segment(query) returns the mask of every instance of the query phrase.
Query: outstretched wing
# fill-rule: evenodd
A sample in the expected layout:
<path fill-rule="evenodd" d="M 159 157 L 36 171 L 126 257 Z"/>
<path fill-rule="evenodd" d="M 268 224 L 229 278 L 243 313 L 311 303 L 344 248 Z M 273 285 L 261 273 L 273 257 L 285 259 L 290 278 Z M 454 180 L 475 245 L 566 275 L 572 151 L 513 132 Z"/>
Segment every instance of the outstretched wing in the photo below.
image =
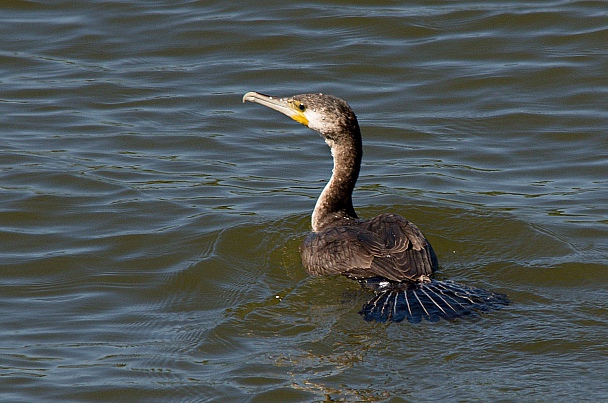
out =
<path fill-rule="evenodd" d="M 432 248 L 426 239 L 415 225 L 396 214 L 384 214 L 367 221 L 352 225 L 335 227 L 322 231 L 310 234 L 303 243 L 301 250 L 303 264 L 309 273 L 313 275 L 342 274 L 358 279 L 374 277 L 381 277 L 394 281 L 415 281 L 422 276 L 430 276 L 437 267 L 437 260 Z"/>

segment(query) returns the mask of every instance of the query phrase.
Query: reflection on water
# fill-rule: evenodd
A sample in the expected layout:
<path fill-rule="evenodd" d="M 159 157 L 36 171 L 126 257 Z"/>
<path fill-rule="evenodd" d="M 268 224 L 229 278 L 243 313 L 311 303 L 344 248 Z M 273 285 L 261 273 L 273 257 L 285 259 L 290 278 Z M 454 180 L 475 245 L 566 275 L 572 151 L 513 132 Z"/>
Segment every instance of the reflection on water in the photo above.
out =
<path fill-rule="evenodd" d="M 127 400 L 132 401 L 203 400 L 289 401 L 475 400 L 588 400 L 605 398 L 607 279 L 607 144 L 605 14 L 601 2 L 419 3 L 402 6 L 264 2 L 246 7 L 220 2 L 176 2 L 162 6 L 145 2 L 34 3 L 16 0 L 0 5 L 0 127 L 0 253 L 1 259 L 0 396 L 7 401 Z M 243 108 L 240 96 L 251 89 L 282 96 L 318 90 L 345 98 L 359 116 L 364 138 L 364 160 L 354 202 L 363 218 L 393 210 L 418 224 L 434 246 L 442 266 L 439 277 L 509 294 L 512 305 L 465 321 L 390 325 L 364 322 L 357 313 L 370 295 L 346 278 L 308 278 L 300 265 L 298 248 L 309 227 L 309 213 L 332 168 L 329 151 L 317 135 L 270 111 Z"/>

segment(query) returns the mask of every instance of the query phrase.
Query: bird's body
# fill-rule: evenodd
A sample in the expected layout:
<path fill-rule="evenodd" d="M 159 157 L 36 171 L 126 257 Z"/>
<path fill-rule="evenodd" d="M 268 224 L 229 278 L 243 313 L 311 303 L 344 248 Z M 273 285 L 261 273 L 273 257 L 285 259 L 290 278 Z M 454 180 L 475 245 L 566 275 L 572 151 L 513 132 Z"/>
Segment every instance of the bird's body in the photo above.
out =
<path fill-rule="evenodd" d="M 308 235 L 302 244 L 301 251 L 303 265 L 311 275 L 341 274 L 357 280 L 378 277 L 397 282 L 423 282 L 428 281 L 433 272 L 438 268 L 437 258 L 430 244 L 416 226 L 398 214 L 383 214 L 368 220 L 353 219 L 315 231 Z"/>
<path fill-rule="evenodd" d="M 341 274 L 360 281 L 362 285 L 373 289 L 377 296 L 363 307 L 362 313 L 367 320 L 398 321 L 405 319 L 418 322 L 422 317 L 432 320 L 442 317 L 450 319 L 472 313 L 473 309 L 496 308 L 508 301 L 505 296 L 452 283 L 440 282 L 431 279 L 433 272 L 438 269 L 438 262 L 432 247 L 417 226 L 397 214 L 383 214 L 367 220 L 360 219 L 355 212 L 352 201 L 352 194 L 360 169 L 362 154 L 361 134 L 357 119 L 349 105 L 341 99 L 330 95 L 316 94 L 304 94 L 286 98 L 277 98 L 250 91 L 243 97 L 243 101 L 255 102 L 276 110 L 320 133 L 330 148 L 334 163 L 332 175 L 317 201 L 311 219 L 312 232 L 305 239 L 301 248 L 302 264 L 310 275 Z"/>

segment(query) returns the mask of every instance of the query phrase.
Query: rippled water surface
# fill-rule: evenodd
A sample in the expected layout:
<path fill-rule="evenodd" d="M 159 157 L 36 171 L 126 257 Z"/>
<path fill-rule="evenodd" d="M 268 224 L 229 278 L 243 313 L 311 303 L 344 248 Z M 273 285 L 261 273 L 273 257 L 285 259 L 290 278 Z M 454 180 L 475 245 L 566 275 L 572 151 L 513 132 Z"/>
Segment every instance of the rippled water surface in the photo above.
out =
<path fill-rule="evenodd" d="M 249 3 L 210 1 L 10 1 L 0 4 L 0 400 L 15 402 L 54 401 L 493 401 L 600 401 L 608 398 L 608 107 L 608 13 L 604 1 L 376 1 L 357 6 L 345 1 L 262 1 Z M 354 200 L 361 217 L 393 210 L 418 224 L 434 246 L 441 263 L 440 277 L 509 294 L 512 304 L 502 310 L 455 322 L 381 324 L 364 322 L 357 312 L 370 295 L 345 278 L 309 278 L 300 264 L 298 246 L 309 229 L 309 214 L 332 169 L 329 151 L 317 134 L 273 111 L 240 100 L 250 90 L 279 95 L 318 91 L 346 98 L 358 115 L 364 136 L 364 161 Z"/>

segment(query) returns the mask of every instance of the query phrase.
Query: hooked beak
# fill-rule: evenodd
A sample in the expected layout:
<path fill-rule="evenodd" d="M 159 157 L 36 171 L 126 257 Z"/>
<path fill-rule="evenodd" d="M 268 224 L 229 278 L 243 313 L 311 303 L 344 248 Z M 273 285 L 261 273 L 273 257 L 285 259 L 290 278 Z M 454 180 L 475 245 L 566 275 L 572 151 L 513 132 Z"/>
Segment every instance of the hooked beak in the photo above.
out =
<path fill-rule="evenodd" d="M 308 127 L 309 120 L 305 115 L 305 110 L 301 110 L 300 107 L 301 103 L 291 98 L 279 98 L 255 92 L 247 92 L 243 97 L 243 103 L 247 101 L 257 103 L 275 110 Z"/>

